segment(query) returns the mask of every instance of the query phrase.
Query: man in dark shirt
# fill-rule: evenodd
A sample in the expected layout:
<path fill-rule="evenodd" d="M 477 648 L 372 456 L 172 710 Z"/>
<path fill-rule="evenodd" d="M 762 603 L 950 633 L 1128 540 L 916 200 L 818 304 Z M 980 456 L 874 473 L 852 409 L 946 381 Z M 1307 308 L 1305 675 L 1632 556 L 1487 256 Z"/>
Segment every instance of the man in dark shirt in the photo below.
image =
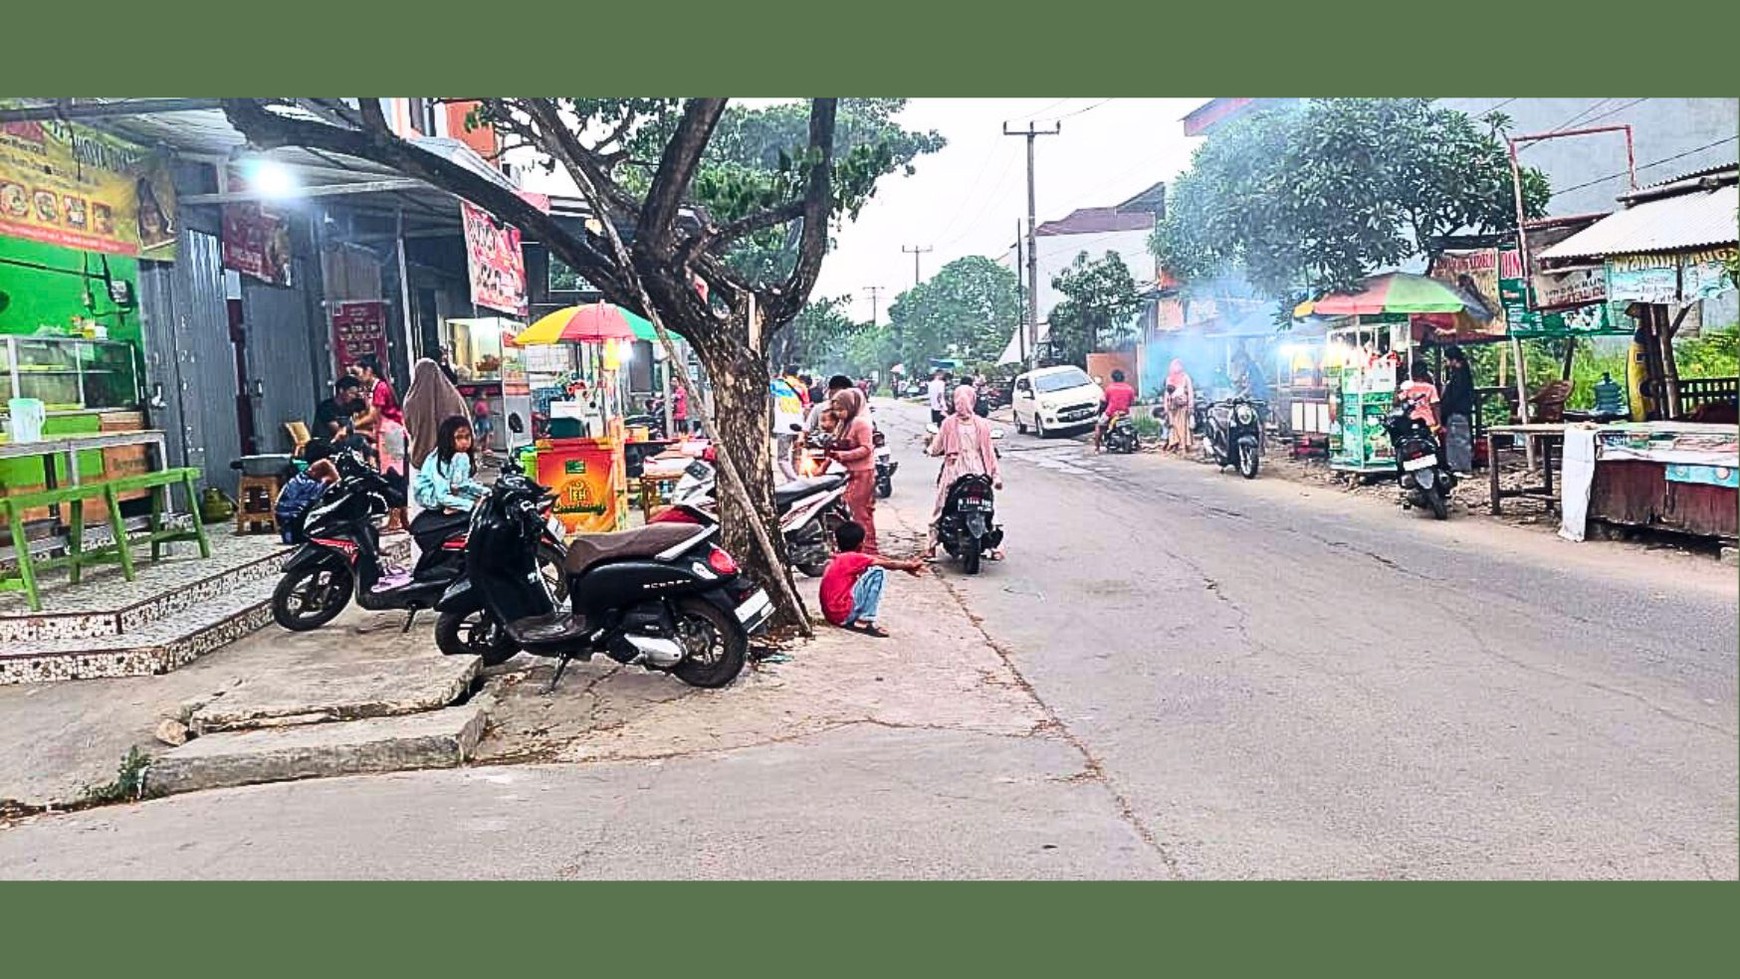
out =
<path fill-rule="evenodd" d="M 353 422 L 354 414 L 363 408 L 361 391 L 362 383 L 356 377 L 346 374 L 339 378 L 335 386 L 335 396 L 324 400 L 316 408 L 313 438 L 324 439 L 341 447 L 363 449 L 367 455 L 367 440 L 355 435 Z"/>
<path fill-rule="evenodd" d="M 1473 439 L 1472 419 L 1475 409 L 1475 393 L 1471 371 L 1464 352 L 1458 345 L 1450 345 L 1445 350 L 1446 375 L 1440 402 L 1446 433 L 1446 456 L 1451 469 L 1459 475 L 1466 476 L 1472 473 Z"/>

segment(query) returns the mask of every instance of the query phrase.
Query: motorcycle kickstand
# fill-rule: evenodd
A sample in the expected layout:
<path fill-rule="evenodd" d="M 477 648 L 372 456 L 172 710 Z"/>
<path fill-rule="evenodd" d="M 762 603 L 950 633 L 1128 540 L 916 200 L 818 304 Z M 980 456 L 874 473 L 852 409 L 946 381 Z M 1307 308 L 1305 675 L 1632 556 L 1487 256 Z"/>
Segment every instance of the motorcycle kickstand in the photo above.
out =
<path fill-rule="evenodd" d="M 558 665 L 550 681 L 542 691 L 544 695 L 552 695 L 573 656 L 565 654 L 559 658 Z"/>
<path fill-rule="evenodd" d="M 410 609 L 407 614 L 405 622 L 401 630 L 401 635 L 407 634 L 411 628 L 417 613 L 417 609 Z"/>

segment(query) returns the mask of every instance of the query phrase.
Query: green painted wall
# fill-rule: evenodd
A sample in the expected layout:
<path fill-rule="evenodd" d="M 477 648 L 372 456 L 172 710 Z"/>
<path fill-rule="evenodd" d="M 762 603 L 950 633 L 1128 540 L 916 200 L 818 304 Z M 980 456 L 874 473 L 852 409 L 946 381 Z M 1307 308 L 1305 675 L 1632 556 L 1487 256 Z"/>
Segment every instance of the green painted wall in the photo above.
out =
<path fill-rule="evenodd" d="M 0 312 L 0 334 L 28 335 L 35 333 L 41 323 L 67 329 L 73 316 L 92 318 L 108 327 L 110 338 L 139 343 L 141 328 L 136 307 L 123 313 L 110 300 L 103 277 L 103 255 L 0 236 L 0 290 L 8 294 L 9 302 Z M 106 255 L 109 274 L 115 279 L 128 281 L 137 297 L 138 261 L 132 258 Z M 95 301 L 94 309 L 87 309 L 83 298 L 87 285 Z"/>

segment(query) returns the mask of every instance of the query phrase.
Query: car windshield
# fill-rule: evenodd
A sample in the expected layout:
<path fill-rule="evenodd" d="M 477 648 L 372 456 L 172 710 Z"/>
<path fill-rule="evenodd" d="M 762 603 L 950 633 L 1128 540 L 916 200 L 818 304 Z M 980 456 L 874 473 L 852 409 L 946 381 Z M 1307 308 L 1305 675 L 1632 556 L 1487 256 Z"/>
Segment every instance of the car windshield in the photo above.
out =
<path fill-rule="evenodd" d="M 1035 376 L 1032 383 L 1038 393 L 1048 393 L 1085 386 L 1092 383 L 1091 379 L 1084 371 L 1075 370 Z"/>

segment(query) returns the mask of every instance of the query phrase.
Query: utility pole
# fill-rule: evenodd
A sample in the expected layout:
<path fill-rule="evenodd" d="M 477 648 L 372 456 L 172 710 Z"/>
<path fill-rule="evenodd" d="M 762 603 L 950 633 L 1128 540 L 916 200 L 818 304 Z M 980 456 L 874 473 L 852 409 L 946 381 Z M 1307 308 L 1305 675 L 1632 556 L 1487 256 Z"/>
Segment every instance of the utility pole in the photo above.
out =
<path fill-rule="evenodd" d="M 1025 291 L 1025 269 L 1022 263 L 1023 259 L 1022 224 L 1018 218 L 1017 223 L 1017 236 L 1015 240 L 1016 259 L 1015 263 L 1018 279 L 1018 299 L 1024 301 L 1025 297 L 1021 294 Z M 1017 333 L 1019 361 L 1024 367 L 1027 363 L 1027 336 L 1026 327 L 1023 323 L 1017 325 Z"/>
<path fill-rule="evenodd" d="M 903 253 L 912 254 L 914 263 L 914 284 L 915 288 L 921 283 L 920 264 L 920 255 L 935 250 L 931 247 L 920 248 L 916 246 L 910 248 L 902 246 Z"/>
<path fill-rule="evenodd" d="M 1038 136 L 1060 134 L 1061 124 L 1056 122 L 1050 130 L 1038 130 L 1031 121 L 1026 130 L 1011 130 L 1005 122 L 1003 131 L 1005 135 L 1026 137 L 1027 143 L 1028 205 L 1027 230 L 1027 262 L 1029 286 L 1028 297 L 1028 329 L 1032 331 L 1028 349 L 1036 356 L 1038 343 L 1038 320 L 1036 224 L 1035 165 L 1035 140 Z"/>
<path fill-rule="evenodd" d="M 869 293 L 872 304 L 872 315 L 870 323 L 873 328 L 876 325 L 878 317 L 878 298 L 879 294 L 885 287 L 874 285 L 869 287 L 865 287 L 865 291 Z"/>

